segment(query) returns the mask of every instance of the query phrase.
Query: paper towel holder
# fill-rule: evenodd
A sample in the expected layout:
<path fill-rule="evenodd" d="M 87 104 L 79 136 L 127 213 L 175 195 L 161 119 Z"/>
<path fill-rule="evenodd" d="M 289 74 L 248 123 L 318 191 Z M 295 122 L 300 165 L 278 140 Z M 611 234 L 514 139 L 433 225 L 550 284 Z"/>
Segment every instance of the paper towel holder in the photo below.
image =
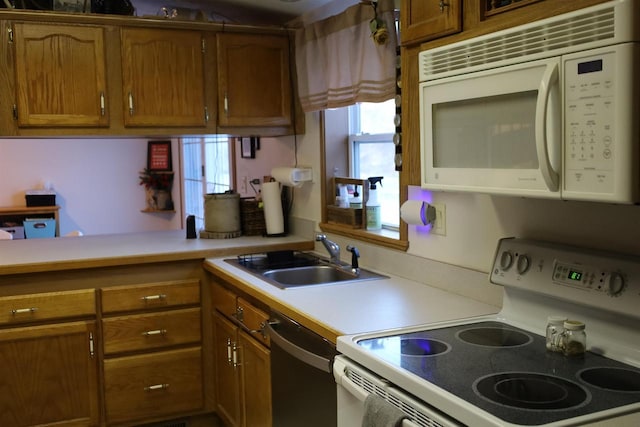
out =
<path fill-rule="evenodd" d="M 425 201 L 413 200 L 407 200 L 402 205 L 400 209 L 401 217 L 407 224 L 418 225 L 422 225 L 424 226 L 429 225 L 433 226 L 436 219 L 436 211 L 435 207 Z"/>

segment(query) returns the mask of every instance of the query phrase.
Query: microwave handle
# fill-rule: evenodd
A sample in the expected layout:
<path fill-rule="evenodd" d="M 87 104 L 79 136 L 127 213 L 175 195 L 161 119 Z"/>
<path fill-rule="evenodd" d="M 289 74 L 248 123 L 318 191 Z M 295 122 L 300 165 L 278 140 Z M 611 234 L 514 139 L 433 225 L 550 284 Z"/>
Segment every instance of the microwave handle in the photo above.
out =
<path fill-rule="evenodd" d="M 559 75 L 557 61 L 547 65 L 540 84 L 536 108 L 535 131 L 536 147 L 540 170 L 547 187 L 552 191 L 557 191 L 559 187 L 559 177 L 558 172 L 554 170 L 551 164 L 549 152 L 549 141 L 547 141 L 547 128 L 548 124 L 547 119 L 549 106 L 553 85 L 558 83 Z M 551 143 L 557 144 L 558 140 Z"/>

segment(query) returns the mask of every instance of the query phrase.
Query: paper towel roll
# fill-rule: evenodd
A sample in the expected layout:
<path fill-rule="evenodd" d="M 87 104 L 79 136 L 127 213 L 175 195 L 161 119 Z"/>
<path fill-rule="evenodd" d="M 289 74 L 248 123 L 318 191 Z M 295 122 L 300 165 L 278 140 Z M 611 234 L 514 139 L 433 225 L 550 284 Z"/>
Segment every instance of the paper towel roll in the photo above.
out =
<path fill-rule="evenodd" d="M 303 182 L 298 180 L 297 177 L 298 173 L 296 168 L 286 167 L 278 167 L 271 170 L 271 176 L 277 181 L 286 186 L 297 187 L 302 187 Z"/>
<path fill-rule="evenodd" d="M 425 207 L 426 203 L 422 201 L 416 200 L 408 200 L 402 204 L 400 211 L 402 220 L 408 224 L 421 225 L 426 225 L 427 221 L 425 217 Z"/>
<path fill-rule="evenodd" d="M 264 212 L 266 228 L 266 232 L 268 235 L 272 235 L 284 233 L 284 218 L 283 214 L 279 182 L 270 182 L 262 184 L 262 197 L 264 205 Z"/>

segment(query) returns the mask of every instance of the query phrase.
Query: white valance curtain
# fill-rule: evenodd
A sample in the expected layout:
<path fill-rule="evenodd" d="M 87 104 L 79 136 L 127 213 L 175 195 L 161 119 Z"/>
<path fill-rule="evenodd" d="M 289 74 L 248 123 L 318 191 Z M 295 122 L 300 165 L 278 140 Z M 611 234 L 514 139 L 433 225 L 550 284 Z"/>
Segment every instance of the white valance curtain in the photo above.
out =
<path fill-rule="evenodd" d="M 303 110 L 306 112 L 352 105 L 358 102 L 381 102 L 393 98 L 395 91 L 396 76 L 395 72 L 397 39 L 394 20 L 394 0 L 379 0 L 375 11 L 369 1 L 354 5 L 338 15 L 312 23 L 296 31 L 296 62 L 300 99 Z M 373 41 L 370 23 L 375 16 L 376 12 L 378 20 L 383 22 L 389 32 L 388 42 L 381 45 Z"/>

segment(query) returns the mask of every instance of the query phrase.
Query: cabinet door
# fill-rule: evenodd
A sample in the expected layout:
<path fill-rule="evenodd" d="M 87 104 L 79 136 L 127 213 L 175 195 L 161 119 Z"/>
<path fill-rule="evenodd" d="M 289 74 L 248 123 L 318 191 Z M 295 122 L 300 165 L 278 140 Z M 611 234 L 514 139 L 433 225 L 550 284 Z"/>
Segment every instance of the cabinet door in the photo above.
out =
<path fill-rule="evenodd" d="M 121 28 L 121 39 L 123 83 L 124 120 L 126 126 L 205 126 L 204 44 L 200 31 L 139 28 Z"/>
<path fill-rule="evenodd" d="M 433 39 L 458 32 L 462 31 L 462 15 L 461 0 L 402 0 L 401 7 L 401 40 L 403 45 Z"/>
<path fill-rule="evenodd" d="M 59 127 L 93 127 L 108 126 L 109 122 L 105 96 L 106 88 L 104 33 L 103 28 L 95 26 L 63 25 L 31 23 L 16 23 L 13 25 L 15 54 L 15 82 L 18 125 L 22 127 L 54 126 Z"/>
<path fill-rule="evenodd" d="M 5 426 L 59 425 L 72 426 L 98 425 L 99 417 L 97 378 L 97 360 L 93 350 L 96 325 L 94 321 L 88 321 L 0 330 L 0 364 L 2 371 L 0 378 L 0 425 Z"/>
<path fill-rule="evenodd" d="M 287 126 L 291 124 L 291 83 L 289 67 L 289 43 L 287 37 L 267 35 L 228 33 L 218 33 L 217 38 L 218 70 L 218 109 L 220 126 Z"/>
<path fill-rule="evenodd" d="M 241 382 L 244 419 L 243 427 L 271 427 L 272 421 L 271 388 L 270 359 L 270 351 L 245 332 L 241 331 L 238 336 L 239 349 L 240 353 Z"/>
<path fill-rule="evenodd" d="M 242 422 L 240 401 L 239 372 L 237 364 L 238 361 L 236 352 L 236 364 L 234 364 L 234 354 L 237 343 L 237 327 L 223 317 L 218 313 L 213 313 L 214 343 L 214 356 L 216 368 L 215 383 L 216 398 L 218 414 L 225 422 L 228 427 L 240 427 Z"/>

